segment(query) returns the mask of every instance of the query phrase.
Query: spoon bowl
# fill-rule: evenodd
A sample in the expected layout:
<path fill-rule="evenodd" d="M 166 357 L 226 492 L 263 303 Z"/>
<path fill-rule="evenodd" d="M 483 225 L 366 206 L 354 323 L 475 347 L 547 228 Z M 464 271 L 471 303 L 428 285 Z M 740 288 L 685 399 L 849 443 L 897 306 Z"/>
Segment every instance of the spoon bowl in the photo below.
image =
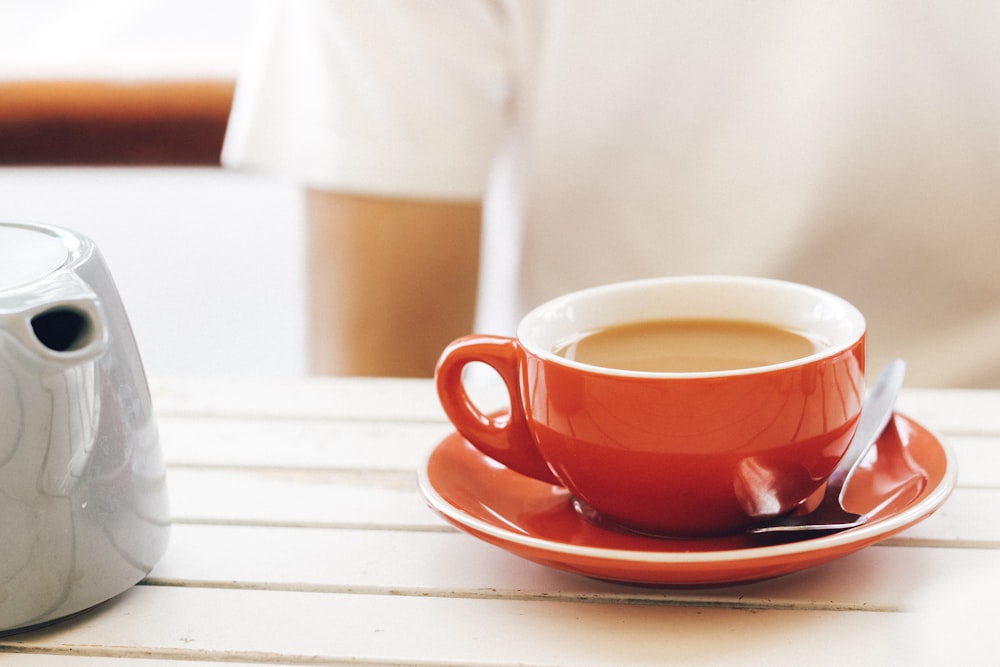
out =
<path fill-rule="evenodd" d="M 905 372 L 905 363 L 897 358 L 883 370 L 862 409 L 854 436 L 845 453 L 829 478 L 819 505 L 809 513 L 785 515 L 750 527 L 747 533 L 760 536 L 771 535 L 790 539 L 814 537 L 841 531 L 863 524 L 871 513 L 859 514 L 845 509 L 844 500 L 848 483 L 861 462 L 890 422 L 895 402 L 902 385 Z M 911 473 L 885 501 L 890 502 L 901 494 L 907 495 Z"/>

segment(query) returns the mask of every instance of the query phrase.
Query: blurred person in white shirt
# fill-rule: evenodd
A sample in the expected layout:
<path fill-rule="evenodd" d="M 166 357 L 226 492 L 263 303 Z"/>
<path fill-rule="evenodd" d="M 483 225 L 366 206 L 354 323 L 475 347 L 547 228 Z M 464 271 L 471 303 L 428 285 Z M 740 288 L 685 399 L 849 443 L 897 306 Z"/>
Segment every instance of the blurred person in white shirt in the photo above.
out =
<path fill-rule="evenodd" d="M 606 282 L 663 275 L 745 273 L 799 281 L 837 293 L 856 304 L 868 318 L 870 368 L 898 355 L 908 360 L 910 386 L 1000 386 L 1000 272 L 995 259 L 1000 213 L 1000 5 L 988 2 L 783 2 L 611 0 L 291 0 L 264 4 L 238 88 L 222 160 L 228 167 L 266 170 L 301 183 L 307 198 L 313 372 L 330 374 L 428 376 L 447 341 L 474 330 L 508 335 L 525 310 L 561 293 Z"/>

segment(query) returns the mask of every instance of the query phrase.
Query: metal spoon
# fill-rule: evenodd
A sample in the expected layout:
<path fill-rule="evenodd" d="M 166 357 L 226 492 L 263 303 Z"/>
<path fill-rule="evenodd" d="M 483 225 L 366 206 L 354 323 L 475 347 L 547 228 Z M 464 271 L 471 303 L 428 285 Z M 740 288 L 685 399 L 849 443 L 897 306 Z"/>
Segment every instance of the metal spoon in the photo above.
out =
<path fill-rule="evenodd" d="M 867 516 L 847 511 L 843 506 L 846 485 L 863 457 L 877 440 L 891 418 L 895 401 L 902 386 L 906 363 L 897 358 L 883 370 L 862 409 L 854 436 L 846 451 L 828 480 L 824 495 L 819 505 L 811 513 L 800 515 L 785 515 L 748 528 L 748 533 L 756 535 L 779 535 L 783 537 L 811 537 L 820 534 L 837 532 L 860 525 L 867 520 Z"/>

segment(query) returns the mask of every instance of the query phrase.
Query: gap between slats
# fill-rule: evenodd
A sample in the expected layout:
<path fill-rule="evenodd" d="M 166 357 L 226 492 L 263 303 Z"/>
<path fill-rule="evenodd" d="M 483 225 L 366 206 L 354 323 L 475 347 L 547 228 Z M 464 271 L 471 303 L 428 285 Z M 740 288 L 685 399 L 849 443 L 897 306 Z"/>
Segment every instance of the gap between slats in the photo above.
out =
<path fill-rule="evenodd" d="M 532 601 L 603 604 L 736 609 L 753 610 L 899 612 L 899 608 L 893 605 L 873 605 L 866 603 L 855 604 L 793 601 L 771 601 L 753 598 L 742 599 L 732 598 L 714 600 L 703 598 L 686 599 L 654 594 L 588 594 L 551 592 L 525 593 L 514 590 L 466 590 L 458 591 L 445 588 L 387 588 L 374 586 L 290 584 L 272 584 L 240 582 L 176 582 L 150 577 L 139 583 L 145 586 L 215 589 L 226 590 L 251 590 L 320 593 L 328 594 L 394 596 L 478 600 Z"/>

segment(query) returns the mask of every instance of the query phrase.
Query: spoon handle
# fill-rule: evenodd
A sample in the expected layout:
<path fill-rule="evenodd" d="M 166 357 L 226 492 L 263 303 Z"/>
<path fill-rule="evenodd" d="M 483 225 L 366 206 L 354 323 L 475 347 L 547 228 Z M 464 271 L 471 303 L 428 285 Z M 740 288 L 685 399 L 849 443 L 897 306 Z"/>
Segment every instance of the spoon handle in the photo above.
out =
<path fill-rule="evenodd" d="M 858 464 L 886 427 L 892 415 L 895 402 L 903 383 L 906 367 L 905 362 L 901 359 L 895 359 L 886 366 L 879 376 L 862 409 L 854 435 L 846 451 L 828 480 L 826 496 L 829 497 L 835 494 L 839 499 L 842 495 L 844 487 L 854 472 Z"/>

